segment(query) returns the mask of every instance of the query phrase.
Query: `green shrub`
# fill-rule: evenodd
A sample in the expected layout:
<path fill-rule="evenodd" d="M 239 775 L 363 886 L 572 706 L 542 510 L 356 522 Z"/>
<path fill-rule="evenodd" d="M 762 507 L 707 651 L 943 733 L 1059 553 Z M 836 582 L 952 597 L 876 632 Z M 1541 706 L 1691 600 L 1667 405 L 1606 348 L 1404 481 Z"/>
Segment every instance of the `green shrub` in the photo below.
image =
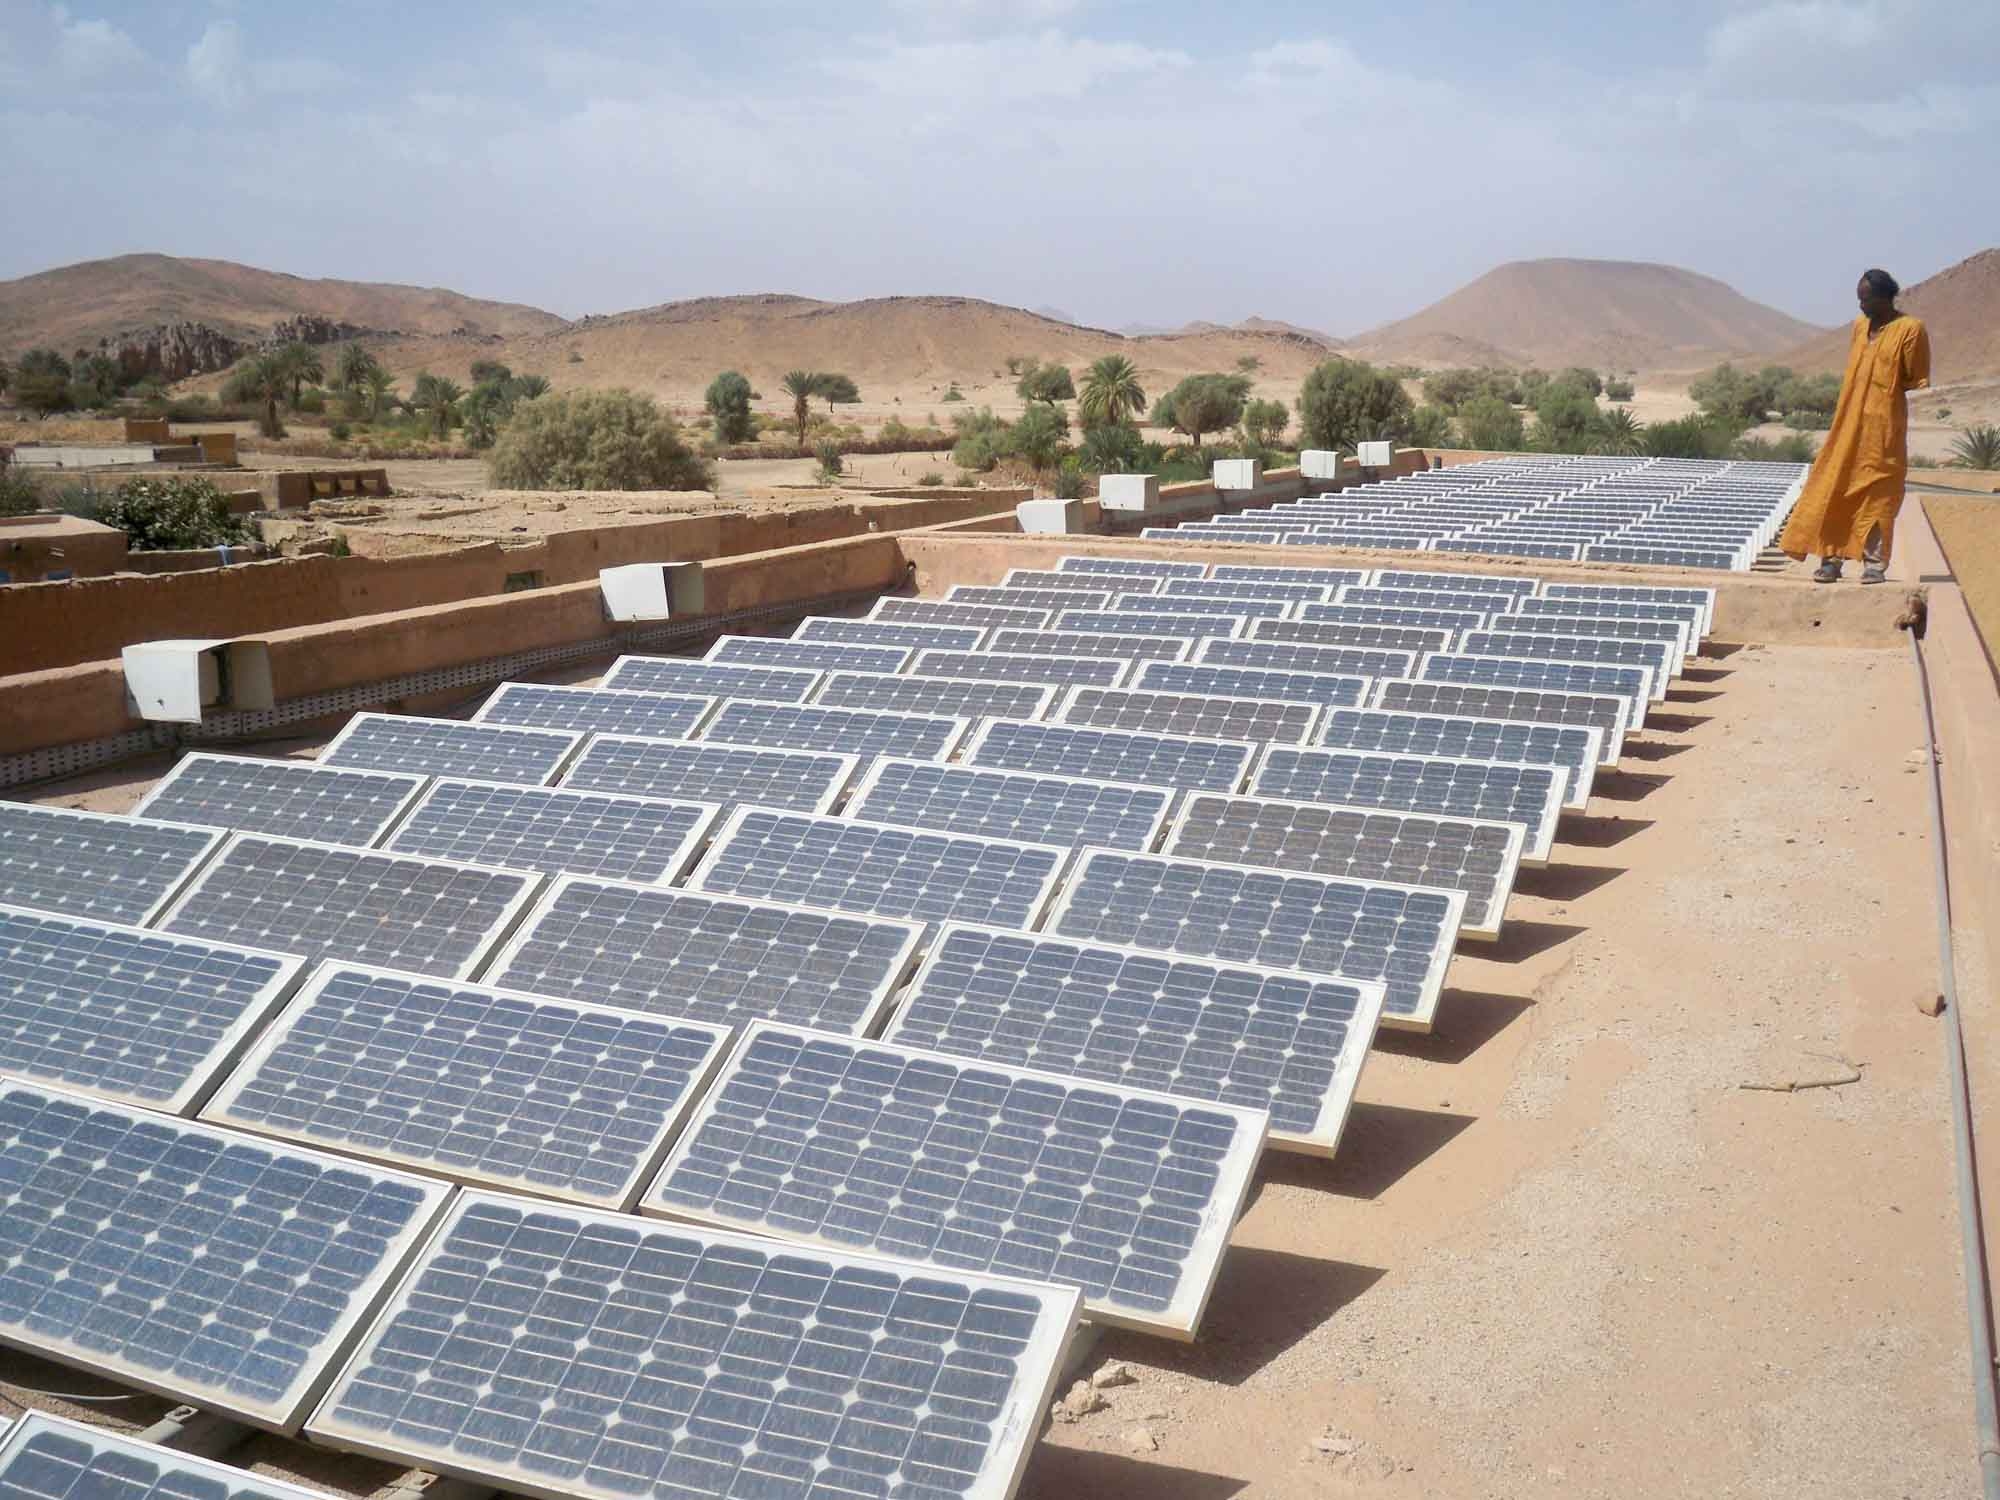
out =
<path fill-rule="evenodd" d="M 53 349 L 33 349 L 22 356 L 12 373 L 12 392 L 17 403 L 41 417 L 71 409 L 73 402 L 71 387 L 71 368 L 68 360 Z"/>
<path fill-rule="evenodd" d="M 1604 382 L 1595 370 L 1581 366 L 1565 368 L 1555 379 L 1556 383 L 1569 385 L 1588 393 L 1593 399 L 1604 393 Z"/>
<path fill-rule="evenodd" d="M 1251 382 L 1241 375 L 1200 374 L 1187 377 L 1155 401 L 1150 420 L 1187 435 L 1199 451 L 1203 434 L 1226 431 L 1242 420 Z"/>
<path fill-rule="evenodd" d="M 500 435 L 487 463 L 494 486 L 515 489 L 682 490 L 713 489 L 714 479 L 709 467 L 682 441 L 675 421 L 649 396 L 616 389 L 579 391 L 545 396 L 523 404 Z"/>
<path fill-rule="evenodd" d="M 1053 494 L 1055 498 L 1068 500 L 1082 498 L 1084 490 L 1084 473 L 1074 454 L 1064 457 L 1057 469 L 1053 485 Z"/>
<path fill-rule="evenodd" d="M 954 381 L 940 399 L 944 403 L 955 403 L 962 402 L 967 399 Z"/>
<path fill-rule="evenodd" d="M 129 479 L 117 487 L 109 501 L 98 507 L 97 520 L 126 532 L 132 551 L 188 549 L 243 544 L 255 539 L 243 519 L 231 514 L 223 494 L 209 479 L 192 476 L 161 476 Z"/>
<path fill-rule="evenodd" d="M 1607 399 L 1613 402 L 1628 402 L 1633 399 L 1635 392 L 1634 383 L 1628 380 L 1613 378 L 1603 382 L 1603 393 Z"/>
<path fill-rule="evenodd" d="M 1784 413 L 1784 425 L 1796 432 L 1823 431 L 1831 427 L 1831 417 L 1828 413 L 1809 410 L 1791 410 Z"/>
<path fill-rule="evenodd" d="M 829 484 L 839 479 L 844 471 L 844 462 L 838 441 L 826 440 L 815 445 L 815 456 L 817 460 L 816 479 L 821 483 Z"/>
<path fill-rule="evenodd" d="M 1452 449 L 1459 446 L 1451 415 L 1441 407 L 1427 403 L 1414 409 L 1406 441 L 1412 446 L 1435 449 Z"/>
<path fill-rule="evenodd" d="M 326 394 L 318 388 L 307 388 L 301 392 L 294 406 L 295 411 L 305 414 L 323 414 L 326 409 Z"/>
<path fill-rule="evenodd" d="M 716 441 L 725 444 L 749 441 L 754 434 L 750 404 L 754 394 L 749 380 L 737 371 L 729 370 L 717 375 L 706 390 L 703 407 L 713 422 Z"/>
<path fill-rule="evenodd" d="M 1031 406 L 1013 426 L 1011 433 L 1011 453 L 1040 470 L 1054 466 L 1061 458 L 1070 430 L 1067 414 L 1053 405 L 1037 403 Z"/>
<path fill-rule="evenodd" d="M 32 513 L 44 508 L 44 502 L 36 484 L 28 475 L 14 464 L 0 464 L 0 516 L 14 516 Z"/>
<path fill-rule="evenodd" d="M 944 476 L 939 471 L 927 471 L 918 478 L 917 485 L 924 487 L 941 487 L 944 483 Z"/>
<path fill-rule="evenodd" d="M 1526 446 L 1522 415 L 1498 395 L 1484 393 L 1468 401 L 1458 414 L 1458 427 L 1465 445 L 1476 450 L 1502 452 L 1519 452 Z"/>
<path fill-rule="evenodd" d="M 1360 361 L 1333 359 L 1321 364 L 1306 377 L 1298 402 L 1302 444 L 1317 449 L 1350 450 L 1357 442 L 1371 440 L 1402 441 L 1407 435 L 1415 407 L 1400 381 L 1389 372 Z"/>
<path fill-rule="evenodd" d="M 1249 446 L 1259 450 L 1275 446 L 1281 440 L 1290 420 L 1290 414 L 1282 402 L 1273 400 L 1253 399 L 1245 403 L 1240 421 L 1244 441 Z"/>
<path fill-rule="evenodd" d="M 1810 463 L 1815 456 L 1812 441 L 1802 433 L 1789 433 L 1775 441 L 1752 436 L 1740 437 L 1731 447 L 1730 456 L 1741 459 L 1784 462 Z"/>
<path fill-rule="evenodd" d="M 1971 424 L 1954 442 L 1952 448 L 1954 466 L 1977 470 L 1989 470 L 2000 469 L 2000 424 Z"/>
<path fill-rule="evenodd" d="M 1015 390 L 1024 401 L 1048 403 L 1074 398 L 1076 394 L 1072 372 L 1068 367 L 1054 364 L 1042 365 L 1031 363 L 1021 371 Z"/>
<path fill-rule="evenodd" d="M 1137 428 L 1129 423 L 1096 425 L 1085 430 L 1077 454 L 1078 463 L 1085 472 L 1096 474 L 1143 472 L 1145 445 Z"/>
<path fill-rule="evenodd" d="M 1741 429 L 1722 421 L 1698 415 L 1692 415 L 1671 421 L 1653 423 L 1646 427 L 1642 441 L 1643 452 L 1648 456 L 1717 459 L 1728 458 Z"/>
<path fill-rule="evenodd" d="M 335 420 L 329 427 L 329 434 L 335 441 L 346 441 L 351 435 L 351 426 L 344 420 Z"/>

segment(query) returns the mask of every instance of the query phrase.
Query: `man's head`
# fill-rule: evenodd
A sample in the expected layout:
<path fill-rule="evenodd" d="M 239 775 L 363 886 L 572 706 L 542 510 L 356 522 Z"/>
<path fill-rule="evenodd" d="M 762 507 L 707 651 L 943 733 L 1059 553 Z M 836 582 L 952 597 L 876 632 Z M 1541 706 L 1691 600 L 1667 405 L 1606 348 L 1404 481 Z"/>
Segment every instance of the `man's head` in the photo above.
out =
<path fill-rule="evenodd" d="M 1895 311 L 1895 300 L 1900 290 L 1898 282 L 1885 270 L 1871 268 L 1863 273 L 1857 286 L 1857 299 L 1861 312 L 1872 319 Z"/>

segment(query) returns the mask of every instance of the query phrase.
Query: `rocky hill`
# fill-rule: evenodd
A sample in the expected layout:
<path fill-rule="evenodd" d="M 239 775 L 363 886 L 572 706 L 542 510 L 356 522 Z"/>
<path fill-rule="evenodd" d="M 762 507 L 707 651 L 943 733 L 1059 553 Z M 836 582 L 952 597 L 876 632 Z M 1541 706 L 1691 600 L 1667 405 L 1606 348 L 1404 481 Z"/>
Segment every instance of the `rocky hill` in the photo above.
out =
<path fill-rule="evenodd" d="M 1925 321 L 1932 340 L 1934 381 L 1939 384 L 2000 378 L 2000 249 L 1986 249 L 1904 290 L 1898 305 Z M 1839 372 L 1844 369 L 1850 335 L 1846 324 L 1775 357 L 1776 361 L 1806 370 Z"/>

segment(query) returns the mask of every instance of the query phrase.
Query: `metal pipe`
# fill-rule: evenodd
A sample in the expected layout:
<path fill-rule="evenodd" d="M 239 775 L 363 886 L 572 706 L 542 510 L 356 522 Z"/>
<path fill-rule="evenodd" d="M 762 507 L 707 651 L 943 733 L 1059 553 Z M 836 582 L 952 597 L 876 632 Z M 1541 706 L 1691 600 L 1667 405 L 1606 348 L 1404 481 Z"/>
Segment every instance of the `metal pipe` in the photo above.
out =
<path fill-rule="evenodd" d="M 1955 1177 L 1961 1222 L 1963 1267 L 1982 1487 L 1986 1500 L 2000 1500 L 2000 1390 L 1996 1390 L 1991 1286 L 1985 1251 L 1963 1027 L 1956 990 L 1950 878 L 1933 702 L 1921 641 L 1924 621 L 1920 610 L 1908 628 L 1921 693 L 1929 761 L 1929 792 L 1932 816 L 1941 995 L 1950 1027 L 1944 1043 L 1953 1124 Z"/>

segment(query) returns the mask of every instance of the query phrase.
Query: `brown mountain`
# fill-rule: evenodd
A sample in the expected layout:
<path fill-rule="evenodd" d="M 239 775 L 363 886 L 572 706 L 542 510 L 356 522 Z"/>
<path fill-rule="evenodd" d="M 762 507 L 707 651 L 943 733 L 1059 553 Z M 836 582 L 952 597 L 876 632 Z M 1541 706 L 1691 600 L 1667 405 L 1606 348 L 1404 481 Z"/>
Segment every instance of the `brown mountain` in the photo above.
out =
<path fill-rule="evenodd" d="M 2000 249 L 1986 249 L 1906 289 L 1898 304 L 1925 321 L 1933 345 L 1933 374 L 1935 383 L 2000 377 Z M 1775 359 L 1803 370 L 1841 372 L 1844 368 L 1850 332 L 1845 324 Z"/>
<path fill-rule="evenodd" d="M 1699 369 L 1718 361 L 1802 342 L 1822 330 L 1744 297 L 1720 281 L 1678 268 L 1650 263 L 1548 258 L 1502 265 L 1415 315 L 1359 335 L 1348 343 L 1348 352 L 1381 361 L 1439 364 L 1489 363 L 1553 368 L 1577 363 L 1599 368 L 1666 372 Z"/>

